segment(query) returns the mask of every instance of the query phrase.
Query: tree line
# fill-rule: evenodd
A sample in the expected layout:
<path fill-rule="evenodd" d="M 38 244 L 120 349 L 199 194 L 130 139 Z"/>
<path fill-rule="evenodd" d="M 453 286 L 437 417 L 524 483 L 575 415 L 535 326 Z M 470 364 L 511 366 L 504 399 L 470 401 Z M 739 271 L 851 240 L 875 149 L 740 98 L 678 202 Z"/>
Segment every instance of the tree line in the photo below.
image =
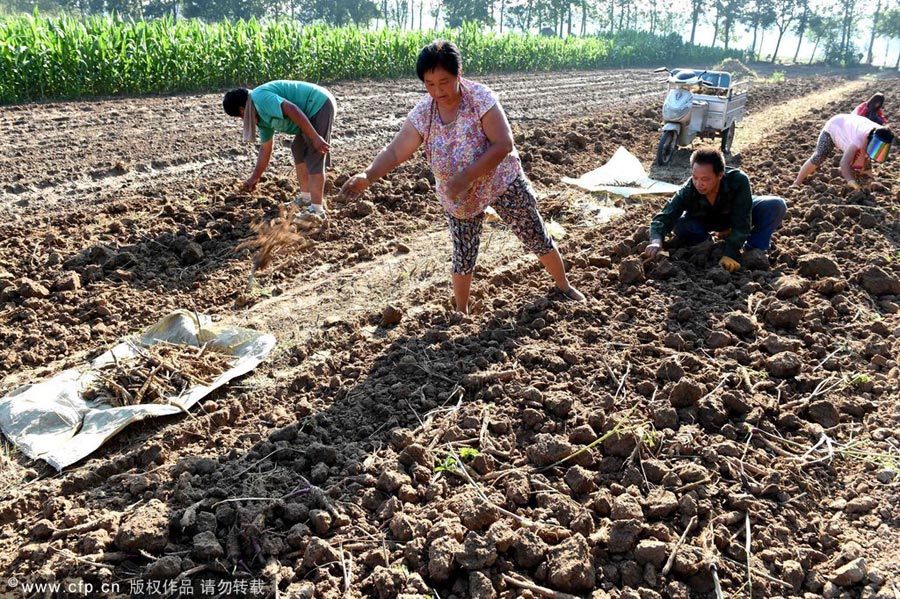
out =
<path fill-rule="evenodd" d="M 748 50 L 753 58 L 797 63 L 804 41 L 813 46 L 805 60 L 847 65 L 874 62 L 873 50 L 876 39 L 900 40 L 900 0 L 878 0 L 866 3 L 854 0 L 415 0 L 0 0 L 0 12 L 15 13 L 37 10 L 46 14 L 64 12 L 83 16 L 114 13 L 132 19 L 165 17 L 196 18 L 211 22 L 227 19 L 289 19 L 303 22 L 419 30 L 458 26 L 467 21 L 500 31 L 532 32 L 561 37 L 642 29 L 654 34 L 681 33 L 693 44 Z M 770 54 L 762 55 L 763 43 L 774 36 L 776 49 Z M 788 32 L 797 37 L 797 45 L 786 49 L 782 43 Z M 748 47 L 743 35 L 749 31 L 751 40 Z M 895 59 L 900 68 L 900 51 Z"/>

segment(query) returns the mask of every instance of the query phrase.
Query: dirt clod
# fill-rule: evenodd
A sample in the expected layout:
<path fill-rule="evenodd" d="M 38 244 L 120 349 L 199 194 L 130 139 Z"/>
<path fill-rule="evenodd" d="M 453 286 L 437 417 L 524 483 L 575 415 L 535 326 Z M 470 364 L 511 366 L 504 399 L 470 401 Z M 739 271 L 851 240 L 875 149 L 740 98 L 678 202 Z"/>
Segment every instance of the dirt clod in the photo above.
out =
<path fill-rule="evenodd" d="M 756 331 L 757 325 L 753 319 L 741 313 L 734 313 L 727 316 L 724 321 L 724 326 L 731 332 L 740 336 L 747 336 L 752 334 Z"/>
<path fill-rule="evenodd" d="M 696 404 L 704 394 L 704 388 L 696 382 L 682 378 L 673 388 L 670 394 L 669 399 L 673 407 L 678 408 L 683 408 L 692 406 Z"/>
<path fill-rule="evenodd" d="M 636 519 L 629 520 L 619 520 L 614 522 L 610 530 L 608 545 L 609 551 L 613 553 L 627 553 L 633 551 L 636 545 L 641 529 L 641 521 Z"/>
<path fill-rule="evenodd" d="M 41 283 L 28 278 L 25 278 L 21 280 L 20 279 L 17 291 L 20 296 L 24 298 L 49 298 L 50 292 L 46 286 Z"/>
<path fill-rule="evenodd" d="M 862 287 L 871 294 L 876 296 L 889 295 L 896 295 L 900 294 L 900 278 L 875 265 L 870 265 L 861 271 L 858 275 L 859 280 Z"/>
<path fill-rule="evenodd" d="M 775 281 L 776 296 L 780 299 L 787 299 L 800 296 L 810 289 L 810 282 L 801 277 L 787 275 L 780 277 Z"/>
<path fill-rule="evenodd" d="M 669 552 L 666 543 L 653 539 L 644 539 L 639 542 L 633 555 L 639 564 L 651 564 L 657 568 L 662 567 L 666 560 Z"/>
<path fill-rule="evenodd" d="M 837 263 L 830 257 L 818 254 L 813 254 L 807 256 L 801 257 L 798 262 L 798 268 L 799 272 L 802 276 L 811 278 L 832 277 L 841 277 L 842 275 Z"/>
<path fill-rule="evenodd" d="M 81 279 L 78 273 L 74 272 L 69 272 L 64 274 L 56 280 L 52 288 L 57 291 L 78 291 L 81 287 Z"/>
<path fill-rule="evenodd" d="M 168 541 L 169 509 L 165 504 L 157 499 L 153 499 L 136 509 L 133 514 L 125 518 L 118 531 L 115 542 L 122 551 L 138 552 L 142 550 L 152 554 L 161 552 L 165 547 Z"/>
<path fill-rule="evenodd" d="M 489 538 L 473 531 L 467 533 L 461 548 L 455 556 L 456 562 L 463 568 L 470 570 L 481 570 L 490 567 L 496 562 L 497 556 L 497 552 L 493 543 Z"/>
<path fill-rule="evenodd" d="M 385 327 L 392 326 L 400 323 L 403 317 L 403 312 L 398 308 L 390 304 L 384 308 L 379 326 Z"/>
<path fill-rule="evenodd" d="M 567 592 L 583 592 L 593 589 L 596 579 L 596 573 L 590 555 L 590 549 L 586 540 L 580 534 L 576 534 L 547 552 L 547 560 L 550 582 L 554 587 Z"/>
<path fill-rule="evenodd" d="M 807 409 L 807 415 L 810 420 L 821 425 L 826 428 L 831 428 L 838 425 L 840 421 L 840 415 L 833 403 L 827 400 L 818 400 L 811 403 Z"/>
<path fill-rule="evenodd" d="M 618 279 L 621 284 L 626 285 L 635 283 L 639 283 L 645 280 L 645 275 L 643 266 L 641 260 L 637 257 L 629 257 L 622 261 L 619 266 L 618 275 Z"/>
<path fill-rule="evenodd" d="M 850 586 L 860 582 L 866 577 L 868 571 L 865 559 L 860 557 L 842 566 L 833 572 L 831 579 L 833 583 L 840 587 Z"/>
<path fill-rule="evenodd" d="M 772 356 L 766 360 L 766 367 L 770 375 L 780 378 L 788 378 L 793 377 L 800 373 L 803 363 L 797 354 L 791 351 L 783 351 Z"/>
<path fill-rule="evenodd" d="M 176 556 L 165 556 L 150 564 L 146 571 L 146 577 L 150 579 L 163 580 L 171 580 L 181 573 L 181 559 Z"/>
<path fill-rule="evenodd" d="M 757 249 L 752 249 L 744 252 L 741 257 L 741 264 L 747 271 L 767 271 L 770 267 L 770 263 L 768 257 L 765 252 Z"/>
<path fill-rule="evenodd" d="M 428 552 L 428 572 L 430 577 L 437 582 L 445 582 L 449 580 L 455 568 L 454 559 L 457 553 L 461 551 L 462 547 L 454 538 L 442 537 L 435 540 L 430 546 Z"/>

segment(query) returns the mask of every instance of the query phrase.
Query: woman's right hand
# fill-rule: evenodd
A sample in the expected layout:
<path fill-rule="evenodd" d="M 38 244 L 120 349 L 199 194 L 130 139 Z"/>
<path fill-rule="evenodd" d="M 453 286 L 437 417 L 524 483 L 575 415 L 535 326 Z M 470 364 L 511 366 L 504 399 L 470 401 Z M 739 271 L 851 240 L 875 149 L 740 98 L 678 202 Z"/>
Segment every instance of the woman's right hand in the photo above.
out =
<path fill-rule="evenodd" d="M 243 191 L 252 192 L 255 188 L 259 180 L 251 176 L 240 184 L 240 189 Z"/>
<path fill-rule="evenodd" d="M 353 176 L 345 182 L 341 189 L 340 194 L 341 198 L 346 201 L 358 199 L 365 191 L 370 186 L 370 182 L 365 173 L 360 173 Z"/>

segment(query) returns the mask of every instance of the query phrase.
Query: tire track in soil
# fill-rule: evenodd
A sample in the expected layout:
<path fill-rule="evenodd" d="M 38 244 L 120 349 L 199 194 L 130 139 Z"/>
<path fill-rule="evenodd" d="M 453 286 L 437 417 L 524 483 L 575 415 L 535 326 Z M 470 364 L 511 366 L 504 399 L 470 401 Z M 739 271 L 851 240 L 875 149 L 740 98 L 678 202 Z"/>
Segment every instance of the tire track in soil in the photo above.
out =
<path fill-rule="evenodd" d="M 860 97 L 863 89 L 872 84 L 870 80 L 863 79 L 846 83 L 821 92 L 817 92 L 798 100 L 805 100 L 806 104 L 795 102 L 769 107 L 761 113 L 751 115 L 742 122 L 737 130 L 741 135 L 735 134 L 734 148 L 737 152 L 761 143 L 773 132 L 792 125 L 796 123 L 798 114 L 804 114 L 810 111 L 823 108 L 832 102 L 849 97 Z"/>

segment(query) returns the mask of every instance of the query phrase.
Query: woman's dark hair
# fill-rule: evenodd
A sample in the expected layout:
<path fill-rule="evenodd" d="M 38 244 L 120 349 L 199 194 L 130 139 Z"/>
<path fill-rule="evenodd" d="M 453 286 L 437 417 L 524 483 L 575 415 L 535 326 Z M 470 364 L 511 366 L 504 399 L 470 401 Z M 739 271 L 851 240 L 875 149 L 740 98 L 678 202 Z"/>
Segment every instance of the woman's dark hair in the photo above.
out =
<path fill-rule="evenodd" d="M 691 167 L 695 164 L 706 164 L 711 166 L 715 174 L 720 174 L 724 172 L 725 166 L 725 160 L 723 155 L 718 148 L 708 147 L 706 148 L 701 148 L 693 152 L 690 159 Z"/>
<path fill-rule="evenodd" d="M 867 106 L 869 110 L 874 110 L 882 108 L 884 104 L 885 99 L 884 94 L 879 92 L 872 95 L 867 102 Z"/>
<path fill-rule="evenodd" d="M 224 110 L 229 116 L 236 117 L 240 117 L 240 109 L 246 106 L 246 103 L 249 96 L 249 90 L 246 88 L 238 88 L 226 92 L 223 101 L 223 106 Z"/>
<path fill-rule="evenodd" d="M 886 127 L 877 127 L 870 132 L 869 138 L 875 137 L 880 141 L 887 144 L 892 144 L 894 139 L 894 135 L 890 129 Z"/>
<path fill-rule="evenodd" d="M 445 40 L 435 40 L 421 49 L 416 62 L 416 73 L 419 79 L 424 82 L 424 74 L 438 67 L 441 67 L 450 73 L 457 76 L 461 75 L 462 63 L 462 59 L 458 47 L 452 42 Z"/>

